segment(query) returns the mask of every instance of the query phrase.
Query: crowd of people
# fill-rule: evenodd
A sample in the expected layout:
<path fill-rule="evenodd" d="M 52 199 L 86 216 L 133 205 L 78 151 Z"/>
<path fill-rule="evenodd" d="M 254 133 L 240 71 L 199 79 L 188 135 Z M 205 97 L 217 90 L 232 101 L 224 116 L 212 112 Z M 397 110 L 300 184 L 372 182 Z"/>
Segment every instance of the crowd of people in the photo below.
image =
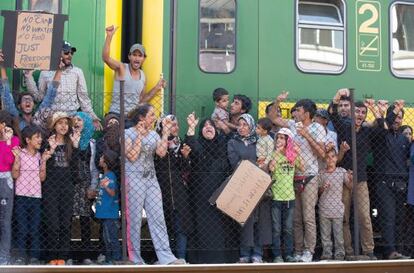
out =
<path fill-rule="evenodd" d="M 403 222 L 411 219 L 414 202 L 414 183 L 412 127 L 402 125 L 404 117 L 404 101 L 398 100 L 390 105 L 384 100 L 355 102 L 355 117 L 351 118 L 351 101 L 348 89 L 338 89 L 327 109 L 318 108 L 311 99 L 299 99 L 290 110 L 292 120 L 282 117 L 280 104 L 288 99 L 288 92 L 282 92 L 266 108 L 266 117 L 256 120 L 249 113 L 253 105 L 247 95 L 234 95 L 230 105 L 229 91 L 223 88 L 214 89 L 212 96 L 216 107 L 210 117 L 199 121 L 196 113 L 189 113 L 185 123 L 187 130 L 183 135 L 176 116 L 171 114 L 157 118 L 155 108 L 147 102 L 167 85 L 163 78 L 148 92 L 144 92 L 147 78 L 141 68 L 147 56 L 142 44 L 134 44 L 129 51 L 129 63 L 122 63 L 110 57 L 110 44 L 116 28 L 109 26 L 101 58 L 116 73 L 111 106 L 102 123 L 93 109 L 82 70 L 71 63 L 77 49 L 67 42 L 63 42 L 58 71 L 41 71 L 37 84 L 31 71 L 24 72 L 27 89 L 15 98 L 10 89 L 5 68 L 1 66 L 0 158 L 0 264 L 40 264 L 41 260 L 53 265 L 73 264 L 71 245 L 72 216 L 79 217 L 82 248 L 91 249 L 91 222 L 98 218 L 101 227 L 100 235 L 105 247 L 105 264 L 115 264 L 123 259 L 119 240 L 120 222 L 120 201 L 125 202 L 126 231 L 128 259 L 132 264 L 145 264 L 141 251 L 141 229 L 144 209 L 158 264 L 213 263 L 262 263 L 269 257 L 264 252 L 265 246 L 271 246 L 271 262 L 309 262 L 316 260 L 317 238 L 321 240 L 322 252 L 318 260 L 350 260 L 359 259 L 376 260 L 373 226 L 370 202 L 375 198 L 380 220 L 383 248 L 376 251 L 385 259 L 409 259 L 398 248 L 397 237 Z M 210 203 L 210 198 L 236 170 L 242 160 L 249 160 L 271 177 L 273 182 L 242 227 Z M 125 100 L 126 130 L 120 133 L 120 79 L 125 80 Z M 120 167 L 121 145 L 125 145 L 125 200 L 120 197 Z M 351 230 L 351 211 L 357 214 L 361 245 L 353 245 Z M 356 132 L 356 155 L 351 154 L 352 126 Z M 94 264 L 90 256 L 81 261 L 85 264 Z M 353 170 L 353 157 L 357 159 L 357 170 Z M 368 111 L 376 118 L 367 122 Z M 361 247 L 363 256 L 355 257 Z M 95 131 L 102 131 L 99 137 L 94 136 Z M 123 132 L 125 143 L 119 141 Z"/>

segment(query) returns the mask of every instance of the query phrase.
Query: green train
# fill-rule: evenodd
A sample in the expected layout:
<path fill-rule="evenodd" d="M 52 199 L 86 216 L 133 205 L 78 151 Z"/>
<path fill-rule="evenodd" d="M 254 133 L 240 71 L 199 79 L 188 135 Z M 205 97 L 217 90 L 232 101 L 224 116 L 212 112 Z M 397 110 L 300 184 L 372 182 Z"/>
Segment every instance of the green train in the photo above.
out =
<path fill-rule="evenodd" d="M 165 112 L 187 112 L 194 109 L 201 116 L 208 116 L 213 108 L 211 93 L 216 87 L 224 87 L 233 94 L 240 93 L 247 95 L 258 105 L 263 101 L 269 101 L 281 90 L 290 90 L 292 98 L 308 97 L 320 101 L 328 101 L 339 87 L 355 87 L 357 98 L 369 97 L 393 100 L 399 98 L 412 102 L 414 70 L 414 1 L 366 0 L 347 1 L 341 0 L 135 0 L 1 0 L 0 9 L 34 9 L 42 3 L 52 11 L 70 15 L 65 30 L 65 37 L 79 49 L 73 62 L 84 70 L 90 94 L 98 113 L 105 114 L 110 96 L 112 75 L 104 65 L 100 57 L 105 34 L 104 25 L 117 24 L 123 28 L 112 49 L 112 55 L 125 60 L 127 49 L 134 41 L 131 37 L 145 45 L 149 54 L 144 70 L 148 76 L 149 87 L 158 80 L 160 72 L 168 81 L 168 87 L 154 103 Z M 0 29 L 4 23 L 0 17 Z M 8 38 L 0 36 L 0 41 Z"/>

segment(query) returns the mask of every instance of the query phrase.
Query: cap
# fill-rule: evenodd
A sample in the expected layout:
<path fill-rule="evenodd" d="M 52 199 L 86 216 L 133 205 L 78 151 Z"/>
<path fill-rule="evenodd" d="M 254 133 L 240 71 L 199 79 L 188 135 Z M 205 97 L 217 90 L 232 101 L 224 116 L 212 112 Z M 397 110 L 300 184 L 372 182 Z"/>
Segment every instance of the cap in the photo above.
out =
<path fill-rule="evenodd" d="M 63 42 L 62 49 L 63 51 L 67 51 L 67 52 L 71 51 L 72 53 L 76 52 L 76 48 L 74 47 L 72 47 L 72 46 L 69 42 L 64 40 Z"/>
<path fill-rule="evenodd" d="M 324 118 L 328 120 L 330 119 L 329 116 L 329 114 L 327 110 L 323 109 L 318 109 L 315 114 L 315 116 L 318 116 Z"/>
<path fill-rule="evenodd" d="M 57 122 L 61 119 L 68 119 L 69 125 L 70 126 L 72 126 L 72 120 L 69 115 L 65 112 L 58 111 L 53 114 L 50 121 L 50 127 L 48 127 L 52 130 Z"/>
<path fill-rule="evenodd" d="M 293 139 L 294 137 L 294 136 L 291 130 L 287 128 L 280 128 L 277 132 L 277 134 L 282 134 L 287 135 L 289 138 Z"/>
<path fill-rule="evenodd" d="M 143 46 L 143 45 L 137 43 L 137 44 L 132 45 L 129 51 L 130 54 L 137 50 L 138 50 L 145 56 L 146 56 L 145 49 Z"/>

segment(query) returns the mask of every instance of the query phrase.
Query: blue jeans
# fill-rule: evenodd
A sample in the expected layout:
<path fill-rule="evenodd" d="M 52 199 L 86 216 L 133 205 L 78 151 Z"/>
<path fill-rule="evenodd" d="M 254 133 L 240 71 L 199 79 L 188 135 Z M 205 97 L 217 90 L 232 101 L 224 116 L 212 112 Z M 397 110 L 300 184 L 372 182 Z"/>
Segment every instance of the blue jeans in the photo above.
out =
<path fill-rule="evenodd" d="M 0 172 L 0 264 L 3 264 L 9 261 L 10 256 L 11 240 L 11 226 L 12 220 L 13 206 L 14 192 L 12 187 L 13 183 L 10 172 Z"/>
<path fill-rule="evenodd" d="M 105 244 L 106 252 L 106 261 L 108 262 L 116 260 L 121 260 L 121 249 L 118 238 L 119 224 L 119 223 L 118 219 L 101 219 L 101 223 L 103 226 L 103 236 Z"/>
<path fill-rule="evenodd" d="M 40 259 L 40 244 L 39 231 L 41 216 L 41 199 L 37 198 L 21 196 L 15 196 L 15 207 L 14 216 L 16 220 L 16 225 L 17 231 L 16 242 L 19 252 L 19 257 L 25 257 L 26 255 L 27 244 L 29 240 L 28 236 L 30 236 L 31 247 L 30 248 L 30 257 Z"/>
<path fill-rule="evenodd" d="M 381 220 L 382 232 L 383 239 L 385 244 L 383 250 L 385 257 L 388 257 L 392 252 L 396 251 L 396 238 L 397 234 L 401 234 L 401 230 L 398 229 L 403 223 L 406 211 L 404 207 L 404 202 L 406 198 L 407 193 L 405 191 L 399 192 L 394 188 L 392 186 L 392 182 L 395 182 L 391 180 L 389 181 L 382 181 L 378 183 L 377 190 L 377 194 L 379 201 L 379 215 Z"/>
<path fill-rule="evenodd" d="M 182 227 L 182 219 L 179 218 L 178 214 L 175 210 L 173 215 L 174 219 L 174 226 L 175 244 L 176 254 L 177 258 L 186 259 L 187 241 L 187 236 L 184 231 Z"/>
<path fill-rule="evenodd" d="M 262 258 L 263 254 L 263 246 L 246 247 L 241 246 L 240 249 L 240 257 L 243 258 L 247 258 L 245 257 L 251 258 L 255 257 L 256 258 Z"/>
<path fill-rule="evenodd" d="M 295 204 L 295 200 L 287 201 L 280 201 L 272 200 L 272 240 L 273 246 L 272 250 L 274 257 L 281 256 L 281 251 L 280 247 L 281 243 L 282 225 L 283 223 L 283 237 L 285 249 L 285 256 L 293 256 L 293 217 Z"/>

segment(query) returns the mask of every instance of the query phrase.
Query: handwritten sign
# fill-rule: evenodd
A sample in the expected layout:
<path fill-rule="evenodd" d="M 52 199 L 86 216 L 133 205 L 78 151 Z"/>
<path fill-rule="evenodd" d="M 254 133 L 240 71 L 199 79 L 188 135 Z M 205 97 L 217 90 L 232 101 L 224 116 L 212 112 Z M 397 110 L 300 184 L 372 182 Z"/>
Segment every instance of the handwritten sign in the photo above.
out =
<path fill-rule="evenodd" d="M 50 56 L 54 23 L 54 17 L 52 14 L 30 13 L 19 13 L 17 20 L 17 29 L 14 64 L 16 69 L 38 69 L 45 70 L 49 69 L 51 59 Z"/>
<path fill-rule="evenodd" d="M 219 209 L 241 224 L 244 224 L 247 220 L 271 183 L 271 178 L 270 176 L 248 160 L 244 160 L 240 164 L 232 176 L 223 189 L 220 189 L 220 192 L 216 200 L 213 200 Z"/>
<path fill-rule="evenodd" d="M 58 65 L 62 47 L 64 22 L 68 19 L 67 15 L 46 13 L 47 12 L 21 11 L 14 11 L 2 10 L 1 15 L 5 17 L 5 23 L 3 33 L 3 37 L 7 37 L 3 42 L 4 66 L 16 69 L 56 70 Z"/>

